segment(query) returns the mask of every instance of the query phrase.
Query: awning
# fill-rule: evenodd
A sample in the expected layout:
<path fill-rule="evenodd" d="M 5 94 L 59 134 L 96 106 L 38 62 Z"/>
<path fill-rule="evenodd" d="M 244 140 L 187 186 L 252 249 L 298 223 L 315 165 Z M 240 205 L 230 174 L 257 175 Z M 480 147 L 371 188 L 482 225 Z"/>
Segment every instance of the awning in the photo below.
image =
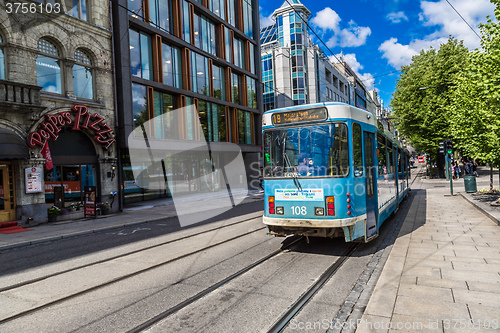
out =
<path fill-rule="evenodd" d="M 26 143 L 23 139 L 13 132 L 6 129 L 0 128 L 0 160 L 21 159 L 29 159 L 29 149 Z"/>

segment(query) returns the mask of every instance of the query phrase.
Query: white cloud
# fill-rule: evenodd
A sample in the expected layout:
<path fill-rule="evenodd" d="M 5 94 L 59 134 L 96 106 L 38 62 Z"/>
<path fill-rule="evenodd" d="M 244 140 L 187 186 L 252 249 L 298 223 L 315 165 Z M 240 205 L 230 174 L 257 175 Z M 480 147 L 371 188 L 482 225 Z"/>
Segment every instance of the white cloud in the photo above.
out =
<path fill-rule="evenodd" d="M 367 38 L 371 33 L 371 29 L 368 27 L 360 27 L 356 25 L 354 21 L 351 20 L 349 29 L 343 29 L 340 33 L 341 38 L 339 43 L 341 47 L 357 47 L 365 44 Z"/>
<path fill-rule="evenodd" d="M 268 16 L 267 17 L 263 16 L 262 11 L 263 9 L 259 5 L 260 28 L 266 27 L 275 23 L 274 19 L 272 17 L 272 13 Z"/>
<path fill-rule="evenodd" d="M 368 27 L 363 27 L 357 26 L 355 22 L 351 20 L 348 27 L 343 29 L 340 27 L 341 17 L 332 9 L 327 7 L 317 13 L 311 20 L 311 24 L 323 30 L 323 33 L 333 32 L 333 35 L 327 40 L 326 45 L 329 47 L 341 46 L 342 47 L 357 47 L 365 44 L 367 38 L 371 33 L 371 29 Z"/>
<path fill-rule="evenodd" d="M 324 30 L 339 31 L 339 24 L 341 20 L 339 16 L 335 11 L 328 7 L 327 7 L 322 10 L 316 13 L 316 16 L 312 18 L 310 22 L 314 25 Z"/>
<path fill-rule="evenodd" d="M 405 15 L 403 11 L 398 11 L 400 12 L 392 12 L 387 15 L 386 18 L 387 19 L 393 23 L 399 23 L 404 20 L 404 21 L 408 21 L 408 17 Z"/>
<path fill-rule="evenodd" d="M 446 43 L 450 35 L 454 36 L 456 39 L 464 41 L 464 45 L 470 49 L 476 48 L 480 46 L 480 40 L 471 29 L 445 0 L 441 0 L 437 2 L 421 1 L 421 6 L 422 12 L 418 15 L 423 26 L 437 28 L 434 32 L 421 39 L 413 39 L 410 43 L 406 45 L 399 43 L 397 39 L 393 37 L 385 41 L 380 45 L 379 50 L 383 53 L 382 57 L 387 59 L 390 65 L 397 69 L 404 65 L 408 65 L 411 61 L 412 56 L 420 53 L 421 50 L 428 50 L 431 46 L 438 49 L 442 43 Z M 478 24 L 482 22 L 486 22 L 486 16 L 489 15 L 493 17 L 494 5 L 487 0 L 453 0 L 453 6 L 475 30 L 479 33 Z"/>

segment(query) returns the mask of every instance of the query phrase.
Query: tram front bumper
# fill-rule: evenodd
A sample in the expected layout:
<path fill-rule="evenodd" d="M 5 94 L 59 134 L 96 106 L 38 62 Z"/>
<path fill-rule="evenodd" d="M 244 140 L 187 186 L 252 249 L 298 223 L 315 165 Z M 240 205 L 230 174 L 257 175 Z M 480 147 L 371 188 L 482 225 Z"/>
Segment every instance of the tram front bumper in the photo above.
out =
<path fill-rule="evenodd" d="M 263 220 L 264 224 L 271 226 L 289 227 L 308 228 L 338 228 L 351 226 L 355 225 L 359 221 L 366 220 L 366 213 L 360 216 L 342 219 L 297 219 L 275 218 L 271 217 L 263 216 Z"/>

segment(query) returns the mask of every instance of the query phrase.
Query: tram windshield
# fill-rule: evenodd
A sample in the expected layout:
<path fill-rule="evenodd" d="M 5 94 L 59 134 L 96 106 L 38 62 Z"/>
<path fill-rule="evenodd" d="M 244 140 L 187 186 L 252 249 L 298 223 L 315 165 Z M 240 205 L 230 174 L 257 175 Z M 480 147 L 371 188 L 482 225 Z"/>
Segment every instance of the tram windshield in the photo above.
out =
<path fill-rule="evenodd" d="M 314 177 L 337 176 L 347 176 L 349 168 L 347 125 L 343 123 L 329 123 L 325 124 L 297 127 L 277 128 L 264 131 L 264 177 Z"/>

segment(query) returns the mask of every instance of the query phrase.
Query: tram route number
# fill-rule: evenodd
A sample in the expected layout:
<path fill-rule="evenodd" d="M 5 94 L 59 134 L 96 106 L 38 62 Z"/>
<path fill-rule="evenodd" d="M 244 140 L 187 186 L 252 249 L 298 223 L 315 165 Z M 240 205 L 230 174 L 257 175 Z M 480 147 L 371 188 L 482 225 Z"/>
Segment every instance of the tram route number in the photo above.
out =
<path fill-rule="evenodd" d="M 306 215 L 307 213 L 307 211 L 306 206 L 292 206 L 291 208 L 293 216 L 294 215 Z"/>

